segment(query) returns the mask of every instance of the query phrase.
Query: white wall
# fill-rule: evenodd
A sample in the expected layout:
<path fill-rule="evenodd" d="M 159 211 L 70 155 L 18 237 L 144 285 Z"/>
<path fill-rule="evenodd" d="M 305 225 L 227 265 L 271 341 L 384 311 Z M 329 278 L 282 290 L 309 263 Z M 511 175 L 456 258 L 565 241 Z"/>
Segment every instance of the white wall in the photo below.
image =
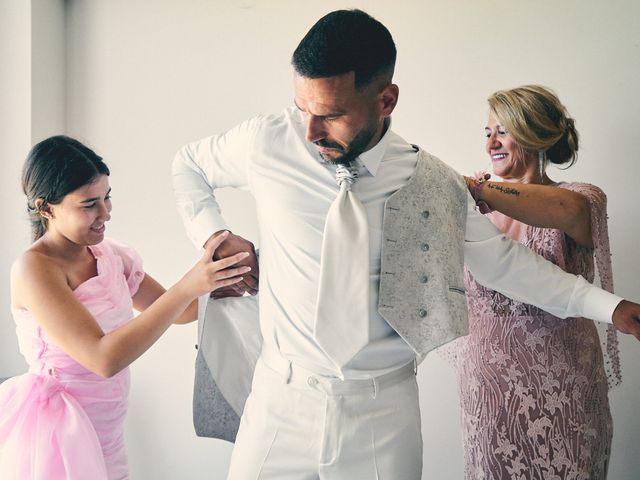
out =
<path fill-rule="evenodd" d="M 34 143 L 52 135 L 66 131 L 66 65 L 65 0 L 29 0 L 32 6 L 31 26 L 31 138 Z"/>
<path fill-rule="evenodd" d="M 0 211 L 0 221 L 3 233 L 0 245 L 0 340 L 0 377 L 16 374 L 25 370 L 25 362 L 18 352 L 14 328 L 10 313 L 9 284 L 9 270 L 12 261 L 29 242 L 30 234 L 25 201 L 20 188 L 20 173 L 23 161 L 31 145 L 42 138 L 64 130 L 65 106 L 65 89 L 64 0 L 0 0 L 0 173 L 0 203 L 4 206 Z"/>
<path fill-rule="evenodd" d="M 14 327 L 10 312 L 9 285 L 9 270 L 12 259 L 19 253 L 28 240 L 28 225 L 23 214 L 26 207 L 20 195 L 19 178 L 20 164 L 31 144 L 30 131 L 31 116 L 30 111 L 30 25 L 31 10 L 29 4 L 20 0 L 1 0 L 0 8 L 0 81 L 0 203 L 3 207 L 0 211 L 0 224 L 3 232 L 0 247 L 0 377 L 16 374 L 24 370 L 25 363 L 18 353 Z"/>
<path fill-rule="evenodd" d="M 610 228 L 617 292 L 640 301 L 640 258 L 633 245 L 640 234 L 637 211 L 640 149 L 634 133 L 640 121 L 638 87 L 640 74 L 640 4 L 634 0 L 603 2 L 579 0 L 552 1 L 478 2 L 472 0 L 428 1 L 338 1 L 252 0 L 218 1 L 66 0 L 66 131 L 93 146 L 111 166 L 114 208 L 109 234 L 135 246 L 144 257 L 148 271 L 166 285 L 177 279 L 197 255 L 185 235 L 173 203 L 169 171 L 174 152 L 182 143 L 221 131 L 254 114 L 275 112 L 292 103 L 289 57 L 301 37 L 318 18 L 330 10 L 354 6 L 363 8 L 386 24 L 394 36 L 399 51 L 396 78 L 402 92 L 392 127 L 409 141 L 417 143 L 466 173 L 488 166 L 483 147 L 487 95 L 496 89 L 534 82 L 553 86 L 576 119 L 583 140 L 579 164 L 555 177 L 598 183 L 609 195 Z M 174 328 L 134 365 L 130 415 L 126 424 L 132 479 L 224 478 L 231 446 L 223 442 L 195 437 L 191 425 L 191 395 L 196 325 Z M 425 478 L 454 479 L 463 477 L 456 390 L 452 369 L 434 354 L 424 362 L 419 373 L 425 453 Z M 640 393 L 640 373 L 634 367 L 640 359 L 640 346 L 632 339 L 622 338 L 624 385 L 610 395 L 615 424 L 614 443 L 610 479 L 632 479 L 640 475 L 640 459 L 636 453 L 640 437 L 640 422 L 634 408 Z M 224 208 L 233 230 L 255 239 L 254 208 L 245 193 L 225 192 Z M 11 156 L 11 168 L 1 180 L 7 226 L 22 214 L 22 203 L 14 184 L 26 149 Z M 0 355 L 15 366 L 15 342 L 11 336 L 8 303 L 3 303 Z M 0 280 L 5 292 L 8 263 L 24 240 L 18 232 L 9 247 L 0 250 Z M 25 106 L 14 101 L 18 113 Z M 13 52 L 17 63 L 23 54 Z"/>

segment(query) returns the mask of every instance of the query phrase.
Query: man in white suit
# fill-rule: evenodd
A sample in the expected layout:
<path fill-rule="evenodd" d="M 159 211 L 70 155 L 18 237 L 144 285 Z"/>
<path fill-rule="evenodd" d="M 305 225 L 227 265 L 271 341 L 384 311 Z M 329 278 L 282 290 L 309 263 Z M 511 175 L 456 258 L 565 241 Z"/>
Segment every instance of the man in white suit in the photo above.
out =
<path fill-rule="evenodd" d="M 640 307 L 588 284 L 584 279 L 569 275 L 500 234 L 491 223 L 478 214 L 461 177 L 442 162 L 392 132 L 390 118 L 398 100 L 399 88 L 392 82 L 396 52 L 390 33 L 381 23 L 359 10 L 340 10 L 326 15 L 311 28 L 293 54 L 295 105 L 276 115 L 253 118 L 223 133 L 187 145 L 178 152 L 172 169 L 178 207 L 190 237 L 198 248 L 227 227 L 214 197 L 217 187 L 248 187 L 256 199 L 260 240 L 260 326 L 262 345 L 249 397 L 238 409 L 243 412 L 229 471 L 229 479 L 377 478 L 420 479 L 422 451 L 415 367 L 430 350 L 467 332 L 466 306 L 462 276 L 464 261 L 479 281 L 514 298 L 531 303 L 561 317 L 582 316 L 615 324 L 622 332 L 640 335 Z M 361 296 L 368 299 L 363 319 L 339 315 L 361 299 L 355 294 L 323 297 L 319 290 L 327 260 L 322 255 L 328 211 L 339 193 L 341 164 L 355 174 L 349 186 L 365 211 L 367 227 L 366 283 Z M 353 352 L 339 352 L 340 362 L 326 339 L 319 338 L 318 309 L 330 303 L 337 332 L 345 324 L 358 324 L 365 341 Z M 223 256 L 253 248 L 247 240 L 232 234 L 220 251 Z M 258 292 L 258 262 L 254 254 L 248 261 L 254 271 L 235 294 Z M 341 277 L 355 278 L 361 273 L 346 264 Z M 223 337 L 219 348 L 228 348 Z"/>

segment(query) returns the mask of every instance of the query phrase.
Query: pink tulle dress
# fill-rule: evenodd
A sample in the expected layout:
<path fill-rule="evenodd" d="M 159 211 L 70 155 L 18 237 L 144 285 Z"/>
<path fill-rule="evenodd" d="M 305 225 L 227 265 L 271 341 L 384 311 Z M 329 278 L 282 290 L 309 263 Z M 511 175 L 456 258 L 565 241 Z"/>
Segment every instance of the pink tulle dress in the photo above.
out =
<path fill-rule="evenodd" d="M 49 339 L 28 311 L 13 310 L 20 350 L 29 365 L 28 373 L 9 379 L 0 386 L 0 480 L 117 480 L 129 478 L 123 436 L 123 424 L 127 409 L 127 399 L 129 387 L 129 372 L 127 368 L 110 378 L 102 378 L 76 362 Z M 97 261 L 97 274 L 74 289 L 75 296 L 88 310 L 106 333 L 131 320 L 133 314 L 131 297 L 135 294 L 144 276 L 140 257 L 131 249 L 112 240 L 105 240 L 98 245 L 89 247 Z"/>

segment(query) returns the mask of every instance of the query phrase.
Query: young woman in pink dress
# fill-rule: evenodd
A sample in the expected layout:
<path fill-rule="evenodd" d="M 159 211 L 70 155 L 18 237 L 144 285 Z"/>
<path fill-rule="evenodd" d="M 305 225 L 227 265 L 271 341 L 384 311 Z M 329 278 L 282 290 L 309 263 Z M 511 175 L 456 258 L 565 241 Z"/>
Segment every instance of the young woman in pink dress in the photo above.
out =
<path fill-rule="evenodd" d="M 0 479 L 9 480 L 112 480 L 129 478 L 123 436 L 123 422 L 126 414 L 129 383 L 128 366 L 151 346 L 172 323 L 186 323 L 196 318 L 198 296 L 239 281 L 249 267 L 231 267 L 249 254 L 242 253 L 214 262 L 212 258 L 214 251 L 227 235 L 220 235 L 208 245 L 203 257 L 183 278 L 167 291 L 143 270 L 141 260 L 134 250 L 104 236 L 106 223 L 110 218 L 111 205 L 108 168 L 99 156 L 78 141 L 65 136 L 47 138 L 33 147 L 24 165 L 22 182 L 32 220 L 34 243 L 14 262 L 11 273 L 11 302 L 20 349 L 30 367 L 28 373 L 10 379 L 0 386 Z M 142 313 L 134 317 L 133 308 Z"/>
<path fill-rule="evenodd" d="M 467 271 L 466 282 L 470 319 L 470 334 L 457 343 L 457 361 L 466 474 L 467 479 L 605 479 L 612 439 L 612 422 L 609 408 L 607 375 L 612 385 L 621 382 L 615 329 L 604 327 L 608 343 L 604 360 L 597 328 L 592 321 L 578 318 L 562 320 L 532 306 L 517 302 L 479 285 Z M 546 174 L 547 163 L 571 166 L 575 160 L 578 148 L 578 135 L 573 121 L 553 91 L 539 86 L 525 86 L 495 93 L 489 99 L 486 150 L 491 159 L 494 173 L 505 181 L 488 181 L 488 175 L 466 180 L 480 210 L 487 215 L 509 238 L 519 241 L 567 271 L 594 281 L 594 258 L 603 288 L 610 291 L 613 287 L 609 248 L 605 194 L 598 187 L 584 183 L 555 182 Z"/>

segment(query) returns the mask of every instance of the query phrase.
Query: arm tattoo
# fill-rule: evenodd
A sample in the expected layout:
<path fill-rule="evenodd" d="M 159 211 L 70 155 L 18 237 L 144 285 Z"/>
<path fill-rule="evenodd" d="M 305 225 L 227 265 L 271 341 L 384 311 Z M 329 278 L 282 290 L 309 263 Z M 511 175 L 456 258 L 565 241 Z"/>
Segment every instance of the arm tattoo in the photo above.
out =
<path fill-rule="evenodd" d="M 505 194 L 519 196 L 521 192 L 515 188 L 509 187 L 504 187 L 500 185 L 496 185 L 492 183 L 488 182 L 490 183 L 487 183 L 487 188 L 497 190 Z"/>

